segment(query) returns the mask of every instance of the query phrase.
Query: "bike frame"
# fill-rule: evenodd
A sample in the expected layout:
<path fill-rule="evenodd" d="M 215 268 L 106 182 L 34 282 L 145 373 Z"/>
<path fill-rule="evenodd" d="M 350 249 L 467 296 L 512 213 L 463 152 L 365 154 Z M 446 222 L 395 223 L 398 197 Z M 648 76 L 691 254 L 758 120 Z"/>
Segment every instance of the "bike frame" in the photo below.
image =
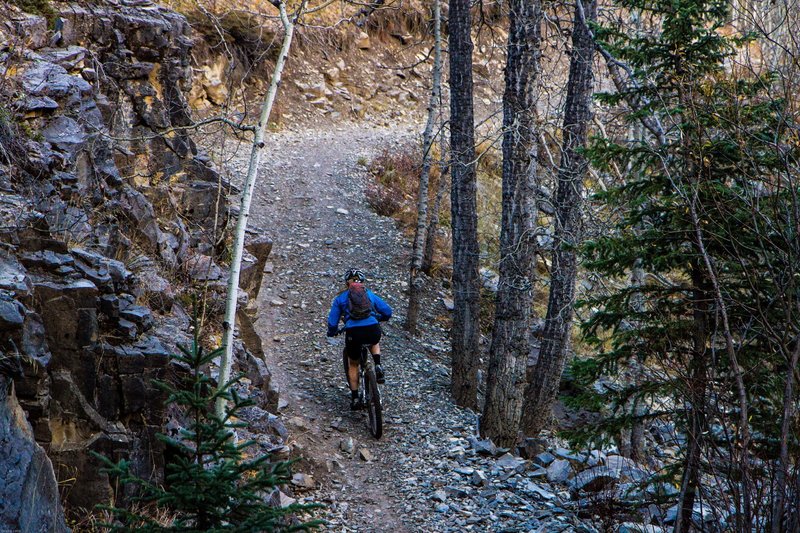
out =
<path fill-rule="evenodd" d="M 359 389 L 362 399 L 366 405 L 370 433 L 378 440 L 382 435 L 383 417 L 380 390 L 378 386 L 370 350 L 371 345 L 365 344 L 360 346 L 359 359 Z M 343 352 L 343 357 L 345 376 L 349 387 L 349 380 L 348 373 L 349 363 L 347 355 Z M 337 335 L 345 331 L 343 327 L 337 333 Z"/>

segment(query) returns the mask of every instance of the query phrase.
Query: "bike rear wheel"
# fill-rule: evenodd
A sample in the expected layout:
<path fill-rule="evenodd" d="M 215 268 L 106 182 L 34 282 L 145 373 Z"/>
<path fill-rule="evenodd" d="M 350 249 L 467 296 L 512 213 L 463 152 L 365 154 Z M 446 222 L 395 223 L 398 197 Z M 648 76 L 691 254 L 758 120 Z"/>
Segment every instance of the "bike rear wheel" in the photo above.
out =
<path fill-rule="evenodd" d="M 377 439 L 381 439 L 383 422 L 382 409 L 380 394 L 374 369 L 374 365 L 370 357 L 367 357 L 364 374 L 364 387 L 370 433 Z"/>

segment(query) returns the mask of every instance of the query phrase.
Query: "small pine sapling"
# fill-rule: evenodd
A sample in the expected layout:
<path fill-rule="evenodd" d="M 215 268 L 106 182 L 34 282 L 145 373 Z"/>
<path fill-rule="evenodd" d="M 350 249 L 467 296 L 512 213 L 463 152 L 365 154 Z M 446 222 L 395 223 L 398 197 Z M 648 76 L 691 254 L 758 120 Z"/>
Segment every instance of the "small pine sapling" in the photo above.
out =
<path fill-rule="evenodd" d="M 238 442 L 233 438 L 235 430 L 246 425 L 236 417 L 242 409 L 253 404 L 252 400 L 239 396 L 234 387 L 242 377 L 238 376 L 217 387 L 201 369 L 221 354 L 221 348 L 206 353 L 200 345 L 196 328 L 191 350 L 178 345 L 181 352 L 172 356 L 176 362 L 190 370 L 183 387 L 161 381 L 154 383 L 168 394 L 167 404 L 173 404 L 183 411 L 188 424 L 176 438 L 159 433 L 158 438 L 175 452 L 166 466 L 164 487 L 131 473 L 126 460 L 115 463 L 102 456 L 98 456 L 108 467 L 106 471 L 123 485 L 133 485 L 138 495 L 134 497 L 130 508 L 102 507 L 116 518 L 115 524 L 106 524 L 114 531 L 232 531 L 241 532 L 310 530 L 322 524 L 319 520 L 300 522 L 297 517 L 309 514 L 318 504 L 294 504 L 284 507 L 272 505 L 267 501 L 275 489 L 291 480 L 291 461 L 270 462 L 270 455 L 247 456 L 255 441 Z M 227 406 L 222 418 L 215 413 L 215 405 L 221 398 Z M 171 516 L 171 521 L 155 520 L 154 516 Z"/>

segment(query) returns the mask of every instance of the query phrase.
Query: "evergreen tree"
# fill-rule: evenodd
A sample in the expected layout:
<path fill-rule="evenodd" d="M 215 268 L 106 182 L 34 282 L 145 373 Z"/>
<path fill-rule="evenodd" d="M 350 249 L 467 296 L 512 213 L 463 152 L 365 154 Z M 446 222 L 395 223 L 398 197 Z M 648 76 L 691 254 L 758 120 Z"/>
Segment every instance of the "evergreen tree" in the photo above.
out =
<path fill-rule="evenodd" d="M 225 531 L 244 532 L 308 530 L 320 525 L 319 521 L 295 524 L 289 519 L 294 515 L 305 515 L 318 506 L 295 504 L 284 507 L 273 506 L 266 501 L 275 488 L 291 481 L 290 463 L 285 461 L 271 462 L 268 454 L 247 458 L 255 441 L 238 442 L 233 438 L 235 429 L 246 426 L 237 420 L 238 413 L 254 401 L 239 397 L 234 387 L 241 377 L 235 378 L 217 387 L 201 369 L 220 356 L 222 348 L 206 352 L 200 347 L 196 329 L 191 350 L 179 345 L 180 353 L 172 356 L 176 362 L 190 369 L 184 388 L 158 381 L 157 385 L 168 393 L 167 403 L 177 405 L 183 411 L 188 423 L 177 439 L 163 434 L 157 435 L 172 451 L 173 460 L 166 465 L 165 485 L 161 486 L 131 474 L 125 460 L 115 464 L 102 456 L 110 474 L 119 478 L 121 484 L 136 486 L 132 509 L 108 508 L 122 524 L 112 525 L 114 531 L 152 531 L 156 532 L 179 531 Z M 153 512 L 142 513 L 155 508 L 174 518 L 170 524 L 160 523 L 153 518 Z M 215 404 L 222 398 L 227 406 L 223 419 L 215 413 Z"/>
<path fill-rule="evenodd" d="M 729 67 L 740 41 L 721 31 L 728 18 L 728 2 L 709 0 L 621 0 L 615 3 L 628 10 L 639 10 L 652 27 L 632 36 L 620 30 L 597 29 L 597 36 L 607 51 L 630 66 L 633 80 L 630 90 L 600 96 L 605 104 L 635 103 L 630 120 L 657 119 L 664 127 L 663 134 L 643 141 L 605 138 L 595 139 L 587 154 L 594 167 L 606 171 L 613 165 L 630 169 L 626 182 L 597 197 L 611 212 L 615 231 L 592 240 L 585 248 L 588 266 L 610 281 L 626 279 L 635 268 L 646 273 L 640 284 L 623 285 L 584 303 L 595 311 L 583 326 L 588 340 L 597 347 L 598 354 L 575 363 L 573 371 L 586 387 L 579 403 L 604 413 L 598 425 L 573 435 L 580 440 L 610 438 L 638 418 L 675 420 L 684 441 L 680 461 L 666 464 L 665 472 L 681 484 L 676 532 L 689 531 L 696 502 L 714 500 L 720 485 L 708 483 L 704 476 L 717 475 L 726 483 L 735 508 L 732 520 L 737 530 L 749 530 L 769 506 L 757 508 L 762 495 L 771 491 L 756 457 L 779 456 L 779 442 L 796 449 L 797 441 L 783 434 L 775 420 L 791 420 L 794 410 L 784 408 L 784 399 L 794 406 L 792 369 L 787 370 L 800 327 L 796 314 L 798 297 L 792 274 L 798 269 L 796 147 L 785 101 L 771 96 L 776 87 L 773 77 L 753 75 L 738 80 Z M 626 385 L 614 378 L 635 364 L 641 369 L 637 383 Z M 630 411 L 632 405 L 649 405 L 645 414 Z M 781 520 L 782 511 L 773 511 L 773 520 Z M 784 458 L 780 468 L 792 471 Z"/>

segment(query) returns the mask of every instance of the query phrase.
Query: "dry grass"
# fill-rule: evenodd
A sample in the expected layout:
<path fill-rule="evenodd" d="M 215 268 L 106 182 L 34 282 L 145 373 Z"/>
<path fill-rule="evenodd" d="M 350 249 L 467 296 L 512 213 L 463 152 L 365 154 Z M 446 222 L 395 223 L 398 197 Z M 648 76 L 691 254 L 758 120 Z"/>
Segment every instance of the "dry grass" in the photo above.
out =
<path fill-rule="evenodd" d="M 110 531 L 110 525 L 115 523 L 115 518 L 113 514 L 106 510 L 100 510 L 98 509 L 91 512 L 87 511 L 81 514 L 81 518 L 69 521 L 68 526 L 76 533 L 97 533 Z M 139 503 L 133 503 L 129 511 L 154 521 L 159 525 L 165 528 L 172 526 L 175 520 L 175 516 L 170 512 L 152 505 L 144 506 Z M 136 530 L 138 527 L 147 525 L 144 521 L 139 524 L 128 524 L 129 530 Z"/>

